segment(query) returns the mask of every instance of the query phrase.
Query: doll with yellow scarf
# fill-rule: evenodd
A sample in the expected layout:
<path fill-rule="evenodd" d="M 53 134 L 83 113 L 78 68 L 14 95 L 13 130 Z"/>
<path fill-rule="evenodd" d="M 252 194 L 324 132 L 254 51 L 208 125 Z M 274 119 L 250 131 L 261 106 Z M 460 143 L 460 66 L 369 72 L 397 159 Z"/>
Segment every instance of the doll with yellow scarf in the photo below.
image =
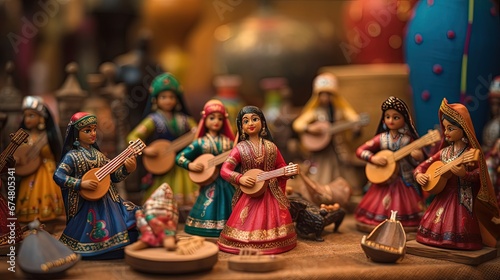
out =
<path fill-rule="evenodd" d="M 359 116 L 349 103 L 338 92 L 338 82 L 336 76 L 330 73 L 324 73 L 317 76 L 313 82 L 313 91 L 311 97 L 304 107 L 301 113 L 293 123 L 293 128 L 299 135 L 305 133 L 319 134 L 322 131 L 315 131 L 311 124 L 320 121 L 328 121 L 333 125 L 339 121 L 348 121 L 355 122 L 359 120 Z M 308 153 L 311 166 L 309 173 L 311 179 L 321 184 L 327 184 L 342 176 L 346 179 L 351 186 L 357 186 L 361 184 L 356 173 L 355 164 L 357 160 L 349 150 L 348 144 L 348 134 L 351 136 L 359 132 L 359 127 L 353 126 L 353 133 L 341 133 L 332 136 L 332 139 L 328 146 L 320 151 Z"/>

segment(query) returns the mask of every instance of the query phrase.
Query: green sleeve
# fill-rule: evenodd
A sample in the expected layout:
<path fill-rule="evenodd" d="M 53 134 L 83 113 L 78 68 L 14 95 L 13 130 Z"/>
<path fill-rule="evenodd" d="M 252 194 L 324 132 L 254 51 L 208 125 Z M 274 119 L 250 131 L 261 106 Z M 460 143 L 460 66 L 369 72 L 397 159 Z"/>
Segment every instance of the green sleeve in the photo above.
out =
<path fill-rule="evenodd" d="M 200 138 L 195 140 L 189 145 L 179 152 L 176 157 L 176 164 L 188 170 L 188 164 L 195 160 L 197 157 L 203 154 L 202 145 L 202 139 Z"/>

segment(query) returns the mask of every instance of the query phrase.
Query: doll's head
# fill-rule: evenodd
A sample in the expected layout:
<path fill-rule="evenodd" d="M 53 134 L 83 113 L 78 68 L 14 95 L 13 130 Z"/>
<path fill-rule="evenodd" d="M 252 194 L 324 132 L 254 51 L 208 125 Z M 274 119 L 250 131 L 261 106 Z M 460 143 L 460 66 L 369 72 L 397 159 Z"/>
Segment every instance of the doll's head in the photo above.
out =
<path fill-rule="evenodd" d="M 91 135 L 91 130 L 88 134 L 89 140 L 85 139 L 85 141 L 89 141 L 93 138 L 94 142 L 90 145 L 99 150 L 97 143 L 95 142 L 95 131 L 97 124 L 97 117 L 94 115 L 87 112 L 79 112 L 74 114 L 71 118 L 67 128 L 66 133 L 63 149 L 62 156 L 64 156 L 67 152 L 80 146 L 80 133 L 85 133 L 84 129 L 85 130 L 92 129 L 94 136 Z"/>
<path fill-rule="evenodd" d="M 46 107 L 44 106 L 42 98 L 37 96 L 26 96 L 23 100 L 22 104 L 23 116 L 23 124 L 25 129 L 32 130 L 32 129 L 45 130 L 46 126 L 45 120 L 48 116 L 48 112 Z"/>
<path fill-rule="evenodd" d="M 20 127 L 24 129 L 31 130 L 45 131 L 47 135 L 48 142 L 52 152 L 56 160 L 60 158 L 59 154 L 61 150 L 61 134 L 59 128 L 56 124 L 54 120 L 50 111 L 44 103 L 42 98 L 38 96 L 25 96 L 22 103 L 23 117 L 23 121 Z"/>
<path fill-rule="evenodd" d="M 330 73 L 322 73 L 315 78 L 313 82 L 313 95 L 316 95 L 318 99 L 318 105 L 327 106 L 331 104 L 332 100 L 332 96 L 338 92 L 338 82 L 336 76 Z"/>
<path fill-rule="evenodd" d="M 273 139 L 269 130 L 267 124 L 265 117 L 262 111 L 258 107 L 254 106 L 244 106 L 240 111 L 237 116 L 236 123 L 237 123 L 238 133 L 239 137 L 238 142 L 248 139 L 248 134 L 245 130 L 244 123 L 244 118 L 250 117 L 250 114 L 254 115 L 260 119 L 260 123 L 261 127 L 258 133 L 260 137 L 268 140 L 273 141 Z"/>
<path fill-rule="evenodd" d="M 226 136 L 232 140 L 234 140 L 234 134 L 228 119 L 228 115 L 226 111 L 225 107 L 221 101 L 214 99 L 207 102 L 204 106 L 203 110 L 201 113 L 201 118 L 198 127 L 198 131 L 195 138 L 203 137 L 209 130 L 217 131 Z"/>
<path fill-rule="evenodd" d="M 464 131 L 461 125 L 456 121 L 449 116 L 445 114 L 443 114 L 441 118 L 442 128 L 443 126 L 443 132 L 445 139 L 448 143 L 454 143 L 460 140 L 461 141 L 467 144 L 470 142 L 468 140 L 464 133 Z"/>
<path fill-rule="evenodd" d="M 183 90 L 177 79 L 170 73 L 164 73 L 157 76 L 152 82 L 150 88 L 150 110 L 156 110 L 155 108 L 168 112 L 182 112 L 188 115 L 187 109 L 185 105 L 183 94 Z"/>
<path fill-rule="evenodd" d="M 443 99 L 438 113 L 441 124 L 441 129 L 445 136 L 439 148 L 443 147 L 454 141 L 447 139 L 446 133 L 447 127 L 444 125 L 452 126 L 461 132 L 462 136 L 464 142 L 470 146 L 474 148 L 480 149 L 481 148 L 477 140 L 471 118 L 468 110 L 463 104 L 457 103 L 448 104 L 447 100 Z"/>
<path fill-rule="evenodd" d="M 404 101 L 394 96 L 391 96 L 383 102 L 381 106 L 382 114 L 378 129 L 377 130 L 377 134 L 381 133 L 390 129 L 397 129 L 401 133 L 406 134 L 410 134 L 414 139 L 419 138 L 415 128 L 414 123 L 411 117 L 409 109 Z M 394 114 L 397 113 L 403 117 L 404 122 L 402 122 L 394 128 L 391 128 L 389 124 L 386 123 L 386 119 L 394 120 L 392 117 L 394 117 L 398 114 Z M 392 118 L 386 118 L 390 117 Z"/>

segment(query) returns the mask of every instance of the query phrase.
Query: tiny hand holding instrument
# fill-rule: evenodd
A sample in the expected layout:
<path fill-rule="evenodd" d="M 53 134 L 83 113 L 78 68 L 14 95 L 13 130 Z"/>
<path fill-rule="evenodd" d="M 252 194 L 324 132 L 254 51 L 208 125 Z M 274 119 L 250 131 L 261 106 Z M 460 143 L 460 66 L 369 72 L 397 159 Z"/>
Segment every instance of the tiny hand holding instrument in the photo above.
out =
<path fill-rule="evenodd" d="M 94 201 L 98 200 L 104 196 L 108 192 L 111 181 L 110 174 L 117 170 L 124 163 L 126 159 L 133 155 L 134 156 L 139 155 L 146 146 L 142 140 L 138 139 L 136 141 L 131 141 L 129 146 L 121 153 L 102 167 L 94 168 L 86 172 L 83 177 L 81 181 L 88 180 L 94 180 L 98 181 L 98 186 L 95 190 L 81 189 L 80 194 L 83 198 L 87 200 Z"/>
<path fill-rule="evenodd" d="M 251 169 L 244 173 L 244 176 L 248 176 L 256 178 L 255 184 L 251 187 L 246 187 L 242 185 L 240 186 L 242 191 L 243 192 L 252 197 L 257 197 L 263 194 L 267 190 L 268 180 L 279 177 L 286 176 L 291 176 L 299 174 L 299 165 L 291 163 L 290 164 L 281 168 L 270 171 L 265 172 L 259 169 Z"/>

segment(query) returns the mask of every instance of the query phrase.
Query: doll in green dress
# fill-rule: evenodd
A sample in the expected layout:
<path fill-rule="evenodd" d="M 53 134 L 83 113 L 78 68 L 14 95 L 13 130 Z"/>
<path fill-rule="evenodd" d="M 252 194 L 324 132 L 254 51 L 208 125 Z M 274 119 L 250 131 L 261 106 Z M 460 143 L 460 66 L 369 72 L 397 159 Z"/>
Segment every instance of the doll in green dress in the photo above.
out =
<path fill-rule="evenodd" d="M 190 171 L 199 174 L 210 170 L 205 170 L 206 164 L 195 160 L 200 156 L 204 154 L 211 154 L 215 156 L 222 154 L 232 149 L 235 138 L 231 128 L 225 108 L 222 102 L 218 100 L 212 99 L 205 104 L 199 124 L 195 139 L 192 144 L 187 147 L 177 155 L 176 160 L 177 164 Z M 209 237 L 218 237 L 231 213 L 231 203 L 235 188 L 228 182 L 220 177 L 218 169 L 215 169 L 215 180 L 201 184 L 200 193 L 195 204 L 191 210 L 185 223 L 185 232 L 190 234 Z"/>
<path fill-rule="evenodd" d="M 163 152 L 150 145 L 156 140 L 162 139 L 174 142 L 175 140 L 189 132 L 196 126 L 195 120 L 190 116 L 185 105 L 182 87 L 174 76 L 169 73 L 164 73 L 157 76 L 152 82 L 150 89 L 150 100 L 148 105 L 145 110 L 145 118 L 131 131 L 127 137 L 127 141 L 134 140 L 139 138 L 145 142 L 148 146 L 143 151 L 143 157 L 161 157 Z M 167 183 L 171 186 L 174 193 L 174 197 L 179 207 L 186 206 L 188 207 L 193 205 L 197 196 L 198 186 L 192 182 L 189 178 L 187 170 L 173 164 L 173 167 L 164 174 L 146 175 L 149 179 L 144 193 L 143 200 L 147 200 L 156 189 L 163 183 Z M 164 164 L 163 159 L 160 158 L 160 165 Z"/>

